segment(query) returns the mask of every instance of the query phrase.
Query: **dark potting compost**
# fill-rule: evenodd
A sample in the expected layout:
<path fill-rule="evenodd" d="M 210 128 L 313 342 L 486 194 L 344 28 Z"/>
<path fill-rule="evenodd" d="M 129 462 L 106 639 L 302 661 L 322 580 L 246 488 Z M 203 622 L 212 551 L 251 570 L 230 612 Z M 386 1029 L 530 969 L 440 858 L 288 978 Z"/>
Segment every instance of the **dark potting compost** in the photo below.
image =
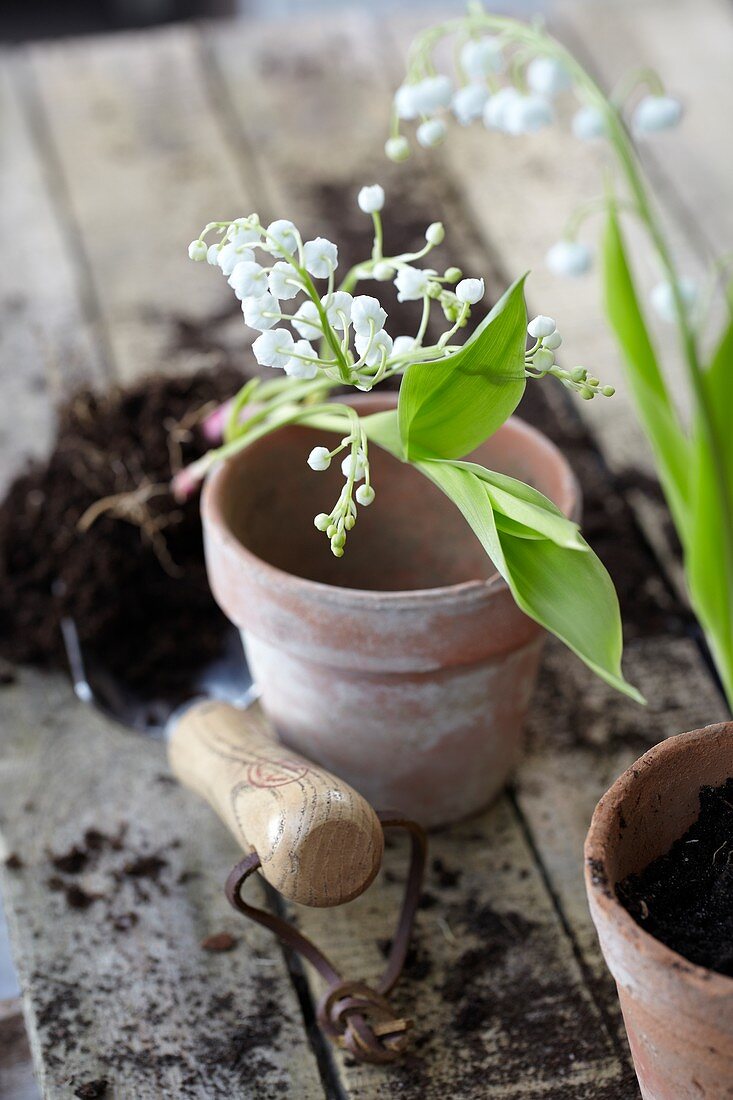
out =
<path fill-rule="evenodd" d="M 733 977 L 733 776 L 718 788 L 703 787 L 700 792 L 700 816 L 687 832 L 674 843 L 670 851 L 653 862 L 641 874 L 629 876 L 617 885 L 617 896 L 623 905 L 646 931 L 693 963 Z"/>
<path fill-rule="evenodd" d="M 174 696 L 196 670 L 219 654 L 228 624 L 212 598 L 206 576 L 197 497 L 178 505 L 166 488 L 173 471 L 204 453 L 207 446 L 198 426 L 202 413 L 236 393 L 244 376 L 231 366 L 178 378 L 152 377 L 129 388 L 100 394 L 87 389 L 76 393 L 58 411 L 56 436 L 49 459 L 30 463 L 13 482 L 0 508 L 0 660 L 67 668 L 59 621 L 66 615 L 75 621 L 83 649 L 127 685 L 155 682 L 158 693 Z M 85 516 L 93 521 L 82 531 L 78 522 Z"/>

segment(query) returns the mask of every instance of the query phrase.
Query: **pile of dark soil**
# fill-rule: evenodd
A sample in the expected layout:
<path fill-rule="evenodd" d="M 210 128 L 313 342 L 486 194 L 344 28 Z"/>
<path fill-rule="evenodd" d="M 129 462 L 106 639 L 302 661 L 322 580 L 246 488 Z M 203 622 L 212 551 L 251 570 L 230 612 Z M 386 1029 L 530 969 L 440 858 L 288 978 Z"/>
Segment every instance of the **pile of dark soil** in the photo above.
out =
<path fill-rule="evenodd" d="M 617 896 L 624 906 L 645 930 L 693 963 L 733 977 L 733 777 L 729 779 L 718 788 L 705 787 L 700 790 L 700 816 L 687 832 L 675 842 L 670 851 L 650 864 L 641 874 L 629 876 L 617 886 Z"/>
<path fill-rule="evenodd" d="M 63 615 L 74 618 L 82 645 L 100 664 L 129 685 L 156 683 L 157 689 L 175 699 L 177 686 L 186 683 L 192 671 L 220 652 L 228 625 L 213 600 L 206 577 L 197 498 L 179 506 L 166 489 L 173 471 L 204 453 L 207 446 L 197 426 L 202 411 L 230 397 L 242 385 L 243 375 L 231 367 L 180 378 L 151 377 L 128 389 L 103 394 L 82 390 L 58 410 L 57 435 L 48 461 L 32 463 L 16 478 L 0 507 L 0 660 L 66 668 L 60 625 Z M 79 521 L 95 503 L 106 498 L 107 502 L 87 531 L 80 530 Z"/>

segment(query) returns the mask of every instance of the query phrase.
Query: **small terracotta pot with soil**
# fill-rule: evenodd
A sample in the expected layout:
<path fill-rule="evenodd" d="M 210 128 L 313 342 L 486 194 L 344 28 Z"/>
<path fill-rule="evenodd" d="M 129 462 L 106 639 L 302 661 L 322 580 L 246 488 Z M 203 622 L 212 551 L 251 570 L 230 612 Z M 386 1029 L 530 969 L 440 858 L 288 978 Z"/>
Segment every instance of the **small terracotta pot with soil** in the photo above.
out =
<path fill-rule="evenodd" d="M 314 474 L 305 463 L 311 447 L 324 443 L 327 433 L 290 425 L 259 440 L 215 471 L 206 484 L 202 504 L 207 563 L 213 593 L 224 611 L 242 631 L 247 656 L 265 708 L 285 742 L 348 781 L 378 808 L 392 808 L 429 827 L 448 823 L 481 809 L 501 790 L 520 755 L 523 724 L 536 677 L 545 632 L 518 610 L 508 589 L 453 503 L 417 471 L 375 446 L 370 448 L 371 478 L 378 495 L 370 508 L 362 508 L 345 557 L 336 560 L 325 548 L 312 520 L 340 490 L 339 469 Z M 476 462 L 530 482 L 568 514 L 577 515 L 580 491 L 563 456 L 542 434 L 513 418 L 476 452 Z M 394 407 L 396 395 L 358 397 L 353 403 L 362 414 Z"/>
<path fill-rule="evenodd" d="M 615 979 L 643 1100 L 722 1100 L 733 1097 L 733 945 L 730 941 L 733 912 L 733 807 L 728 795 L 733 788 L 733 722 L 674 736 L 651 749 L 613 784 L 596 808 L 585 846 L 586 888 L 604 956 Z"/>

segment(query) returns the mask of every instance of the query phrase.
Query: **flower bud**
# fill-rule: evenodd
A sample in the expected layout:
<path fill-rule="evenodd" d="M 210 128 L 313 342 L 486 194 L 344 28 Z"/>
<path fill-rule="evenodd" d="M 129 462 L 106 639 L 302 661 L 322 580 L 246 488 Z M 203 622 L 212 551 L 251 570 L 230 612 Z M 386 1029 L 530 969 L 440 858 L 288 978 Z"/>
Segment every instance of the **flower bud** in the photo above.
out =
<path fill-rule="evenodd" d="M 547 371 L 554 365 L 555 359 L 554 355 L 552 351 L 543 347 L 539 347 L 532 357 L 532 364 L 538 371 Z"/>
<path fill-rule="evenodd" d="M 431 118 L 420 124 L 416 132 L 416 136 L 419 144 L 425 148 L 434 148 L 441 144 L 445 138 L 447 132 L 445 124 L 439 118 Z"/>
<path fill-rule="evenodd" d="M 589 248 L 580 242 L 564 239 L 555 243 L 547 252 L 545 258 L 546 265 L 550 271 L 557 275 L 576 277 L 585 274 L 591 266 L 591 253 Z"/>
<path fill-rule="evenodd" d="M 208 249 L 206 244 L 202 239 L 198 239 L 191 242 L 188 247 L 188 255 L 191 260 L 198 262 L 206 261 L 207 257 Z"/>
<path fill-rule="evenodd" d="M 331 547 L 344 547 L 346 540 L 346 533 L 342 530 L 337 530 L 336 534 L 332 536 L 331 541 Z"/>
<path fill-rule="evenodd" d="M 431 245 L 436 246 L 441 244 L 445 237 L 445 230 L 443 224 L 440 222 L 435 222 L 430 224 L 426 230 L 425 237 L 426 241 Z"/>
<path fill-rule="evenodd" d="M 395 276 L 395 269 L 388 263 L 384 261 L 380 261 L 373 267 L 373 275 L 376 281 L 389 281 Z"/>
<path fill-rule="evenodd" d="M 379 184 L 369 185 L 361 188 L 358 194 L 357 201 L 359 208 L 365 213 L 370 214 L 378 212 L 383 208 L 385 200 L 385 194 L 383 189 Z"/>
<path fill-rule="evenodd" d="M 607 132 L 606 122 L 603 113 L 597 108 L 590 106 L 584 106 L 579 109 L 573 117 L 571 126 L 573 134 L 577 139 L 587 142 L 605 137 Z"/>
<path fill-rule="evenodd" d="M 345 517 L 344 522 L 344 526 L 347 531 L 351 531 L 355 525 L 356 520 L 353 514 L 350 514 Z"/>
<path fill-rule="evenodd" d="M 587 372 L 585 368 L 579 366 L 574 368 L 570 373 L 570 376 L 573 382 L 578 383 L 584 382 L 587 376 Z"/>
<path fill-rule="evenodd" d="M 459 282 L 456 288 L 456 296 L 461 303 L 472 305 L 480 301 L 485 292 L 485 286 L 483 278 L 478 279 L 468 278 Z"/>
<path fill-rule="evenodd" d="M 364 484 L 358 487 L 355 494 L 356 499 L 359 504 L 365 507 L 369 506 L 374 500 L 376 495 L 374 489 L 369 485 Z"/>
<path fill-rule="evenodd" d="M 614 396 L 615 392 L 615 388 L 611 385 L 607 385 L 602 388 L 601 393 L 606 397 L 610 397 Z"/>
<path fill-rule="evenodd" d="M 385 145 L 385 151 L 387 158 L 396 163 L 402 162 L 409 158 L 410 154 L 410 147 L 407 138 L 401 135 L 388 139 Z"/>
<path fill-rule="evenodd" d="M 451 283 L 456 282 L 462 278 L 462 271 L 457 267 L 449 267 L 444 274 L 445 280 Z"/>
<path fill-rule="evenodd" d="M 567 70 L 560 60 L 549 57 L 536 57 L 529 64 L 526 71 L 527 83 L 530 89 L 540 96 L 551 97 L 565 91 L 569 90 L 572 85 L 572 80 Z"/>
<path fill-rule="evenodd" d="M 556 322 L 552 318 L 542 315 L 538 315 L 529 322 L 527 329 L 530 336 L 536 339 L 548 337 L 556 330 Z"/>
<path fill-rule="evenodd" d="M 543 347 L 552 351 L 556 350 L 561 346 L 562 338 L 559 332 L 556 331 L 543 339 Z"/>
<path fill-rule="evenodd" d="M 587 378 L 587 384 L 592 388 L 597 388 L 600 384 L 600 380 L 592 375 Z"/>
<path fill-rule="evenodd" d="M 582 386 L 579 391 L 581 398 L 585 400 L 593 400 L 594 394 L 592 390 L 586 386 Z"/>
<path fill-rule="evenodd" d="M 313 448 L 308 457 L 308 465 L 315 471 L 324 471 L 329 468 L 331 461 L 331 455 L 327 448 L 321 446 Z"/>
<path fill-rule="evenodd" d="M 663 131 L 677 126 L 682 116 L 682 105 L 678 99 L 664 95 L 646 95 L 638 104 L 633 114 L 632 125 L 635 133 L 641 135 Z"/>
<path fill-rule="evenodd" d="M 332 523 L 331 516 L 324 513 L 320 513 L 314 517 L 314 525 L 320 532 L 325 532 Z"/>
<path fill-rule="evenodd" d="M 331 539 L 337 534 L 338 528 L 335 524 L 331 523 L 326 530 L 327 538 Z"/>
<path fill-rule="evenodd" d="M 342 557 L 344 554 L 344 550 L 343 546 L 339 546 L 332 542 L 331 543 L 331 551 L 334 556 L 338 558 Z"/>

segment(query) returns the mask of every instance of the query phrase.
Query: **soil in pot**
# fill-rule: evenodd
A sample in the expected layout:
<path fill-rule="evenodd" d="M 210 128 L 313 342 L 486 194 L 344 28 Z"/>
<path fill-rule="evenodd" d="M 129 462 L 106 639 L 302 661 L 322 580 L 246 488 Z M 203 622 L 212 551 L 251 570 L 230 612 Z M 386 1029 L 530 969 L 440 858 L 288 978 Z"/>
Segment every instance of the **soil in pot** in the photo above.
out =
<path fill-rule="evenodd" d="M 229 624 L 212 599 L 205 571 L 198 498 L 179 506 L 165 489 L 173 468 L 192 461 L 208 448 L 198 428 L 198 413 L 232 396 L 243 382 L 243 374 L 229 366 L 177 378 L 154 376 L 129 388 L 102 395 L 87 389 L 77 393 L 58 410 L 57 433 L 49 459 L 31 463 L 13 481 L 0 508 L 0 660 L 67 668 L 59 623 L 62 615 L 74 617 L 84 647 L 127 684 L 155 682 L 173 698 L 194 670 L 219 653 Z M 97 500 L 138 492 L 140 506 L 126 514 L 113 507 L 103 512 L 85 533 L 78 528 L 79 519 Z"/>
<path fill-rule="evenodd" d="M 669 947 L 692 962 L 725 975 L 733 976 L 733 776 L 719 787 L 703 787 L 700 792 L 700 815 L 687 832 L 675 842 L 669 852 L 655 860 L 639 874 L 630 875 L 617 885 L 616 892 L 619 900 L 642 928 Z"/>

